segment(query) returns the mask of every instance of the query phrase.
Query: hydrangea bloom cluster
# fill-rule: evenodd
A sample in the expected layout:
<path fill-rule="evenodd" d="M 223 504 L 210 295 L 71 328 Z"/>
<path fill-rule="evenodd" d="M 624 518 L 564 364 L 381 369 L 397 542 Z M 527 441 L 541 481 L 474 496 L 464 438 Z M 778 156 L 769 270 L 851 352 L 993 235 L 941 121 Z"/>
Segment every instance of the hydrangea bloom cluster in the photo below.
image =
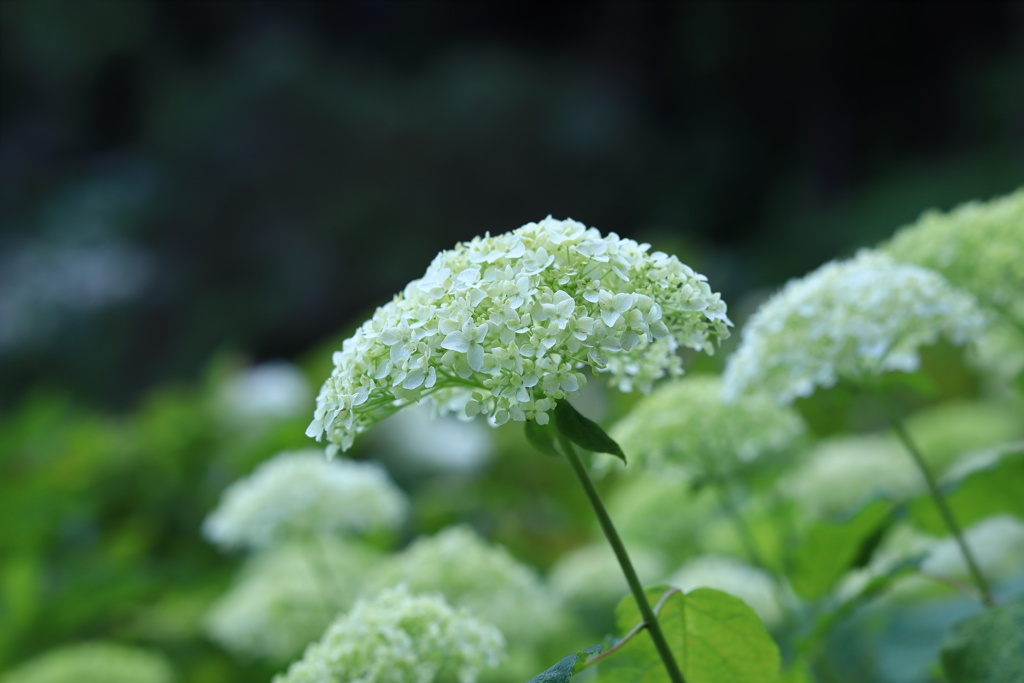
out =
<path fill-rule="evenodd" d="M 923 266 L 940 272 L 953 284 L 975 295 L 981 304 L 996 309 L 1024 330 L 1024 197 L 1024 187 L 1009 195 L 986 202 L 969 202 L 947 213 L 928 211 L 914 224 L 899 231 L 882 249 L 898 260 Z"/>
<path fill-rule="evenodd" d="M 729 402 L 754 389 L 769 391 L 781 405 L 812 394 L 817 387 L 832 387 L 841 379 L 857 383 L 888 371 L 912 372 L 920 366 L 919 348 L 945 339 L 959 345 L 975 339 L 984 329 L 984 316 L 971 295 L 955 288 L 938 273 L 918 266 L 900 263 L 880 252 L 864 250 L 851 260 L 828 263 L 805 277 L 792 281 L 759 308 L 744 328 L 741 345 L 728 360 L 724 376 L 723 396 Z"/>
<path fill-rule="evenodd" d="M 408 505 L 407 497 L 388 477 L 385 471 L 375 463 L 327 460 L 319 449 L 282 453 L 262 464 L 249 476 L 234 483 L 226 490 L 218 507 L 204 522 L 203 530 L 208 539 L 225 548 L 265 548 L 295 537 L 318 535 L 356 535 L 383 529 L 393 529 L 403 521 Z"/>
<path fill-rule="evenodd" d="M 639 401 L 627 415 L 614 426 L 611 435 L 630 456 L 633 463 L 642 462 L 645 468 L 660 473 L 709 475 L 724 474 L 737 464 L 749 462 L 763 455 L 781 452 L 791 447 L 804 431 L 803 422 L 793 410 L 776 405 L 768 396 L 761 394 L 743 395 L 731 406 L 720 401 L 722 382 L 717 376 L 691 376 L 663 384 Z"/>
<path fill-rule="evenodd" d="M 372 599 L 358 601 L 349 612 L 335 621 L 319 641 L 308 648 L 302 658 L 284 673 L 274 678 L 274 683 L 466 683 L 475 683 L 481 672 L 499 665 L 504 651 L 504 640 L 497 629 L 462 610 L 453 609 L 440 595 L 415 595 L 402 585 L 382 592 Z"/>
<path fill-rule="evenodd" d="M 255 659 L 284 663 L 298 656 L 306 645 L 318 638 L 338 614 L 350 608 L 360 594 L 379 557 L 377 553 L 359 544 L 328 539 L 318 539 L 299 543 L 293 543 L 263 551 L 248 561 L 228 592 L 218 599 L 206 616 L 204 626 L 211 639 L 243 659 Z"/>
<path fill-rule="evenodd" d="M 1008 580 L 1024 576 L 1024 523 L 1010 514 L 1002 514 L 983 519 L 966 530 L 965 539 L 982 571 L 991 580 Z M 921 565 L 922 572 L 927 575 L 960 581 L 969 580 L 970 574 L 959 548 L 951 537 L 934 542 L 927 557 Z"/>
<path fill-rule="evenodd" d="M 586 611 L 592 607 L 600 614 L 606 615 L 623 596 L 630 592 L 621 568 L 609 547 L 603 543 L 582 546 L 562 555 L 550 571 L 550 581 L 553 588 L 574 608 Z M 635 570 L 644 585 L 651 585 L 664 577 L 664 564 L 655 552 L 644 548 L 632 547 L 630 553 Z"/>
<path fill-rule="evenodd" d="M 102 681 L 106 683 L 171 683 L 176 680 L 173 670 L 163 656 L 153 652 L 112 642 L 95 641 L 66 646 L 46 652 L 0 676 L 0 683 L 79 683 L 86 681 Z"/>
<path fill-rule="evenodd" d="M 559 625 L 559 602 L 534 570 L 516 560 L 503 547 L 488 543 L 467 526 L 455 526 L 429 537 L 418 539 L 401 553 L 389 559 L 375 572 L 367 590 L 403 584 L 415 592 L 439 592 L 454 605 L 465 608 L 496 625 L 512 644 L 540 642 Z"/>
<path fill-rule="evenodd" d="M 544 425 L 556 401 L 576 392 L 586 383 L 583 367 L 607 373 L 622 390 L 645 389 L 662 376 L 683 372 L 676 350 L 681 346 L 712 352 L 714 343 L 728 335 L 729 322 L 724 302 L 709 287 L 705 278 L 673 257 L 612 233 L 606 236 L 578 222 L 549 218 L 501 235 L 479 237 L 438 254 L 425 273 L 365 322 L 334 356 L 335 369 L 322 388 L 308 433 L 348 449 L 356 436 L 397 409 L 429 397 L 442 410 L 457 402 L 464 416 L 484 415 L 494 425 L 534 419 Z"/>
<path fill-rule="evenodd" d="M 786 496 L 795 500 L 809 511 L 812 517 L 844 515 L 873 496 L 899 500 L 923 491 L 925 482 L 897 439 L 887 435 L 867 434 L 864 435 L 835 437 L 821 441 L 807 456 L 806 461 L 781 484 Z"/>

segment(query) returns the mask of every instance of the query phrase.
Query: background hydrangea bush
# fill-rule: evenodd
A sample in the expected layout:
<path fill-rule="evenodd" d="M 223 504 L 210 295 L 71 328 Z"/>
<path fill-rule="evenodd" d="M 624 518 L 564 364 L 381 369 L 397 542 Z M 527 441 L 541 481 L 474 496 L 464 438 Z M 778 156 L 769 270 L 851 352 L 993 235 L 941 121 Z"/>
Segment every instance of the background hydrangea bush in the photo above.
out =
<path fill-rule="evenodd" d="M 519 423 L 554 418 L 557 399 L 590 406 L 627 456 L 625 463 L 603 454 L 587 460 L 604 474 L 597 482 L 673 642 L 696 643 L 686 682 L 765 680 L 764 666 L 797 681 L 963 682 L 983 674 L 1010 682 L 1020 669 L 984 654 L 993 643 L 1015 648 L 1014 621 L 1022 608 L 1024 397 L 1010 365 L 992 365 L 992 334 L 1014 354 L 1024 350 L 1004 307 L 991 305 L 993 280 L 973 281 L 974 266 L 929 264 L 892 245 L 941 224 L 943 240 L 967 244 L 984 230 L 992 254 L 1022 248 L 1015 195 L 943 213 L 929 213 L 874 250 L 824 264 L 765 300 L 715 358 L 706 354 L 731 331 L 724 304 L 696 271 L 639 243 L 552 218 L 512 232 L 473 240 L 439 255 L 425 273 L 345 340 L 329 340 L 304 366 L 251 375 L 242 365 L 221 360 L 201 386 L 158 394 L 129 418 L 109 419 L 38 399 L 24 406 L 1 436 L 42 469 L 56 450 L 77 453 L 49 473 L 61 486 L 38 523 L 66 508 L 96 529 L 121 518 L 98 569 L 67 547 L 68 574 L 49 574 L 56 590 L 95 593 L 95 606 L 126 605 L 102 627 L 115 639 L 166 659 L 169 680 L 231 680 L 521 683 L 554 664 L 548 681 L 585 681 L 580 665 L 613 683 L 637 680 L 636 667 L 658 670 L 656 655 L 630 630 L 638 625 L 626 586 L 563 461 L 536 452 Z M 995 605 L 983 606 L 962 555 L 890 420 L 890 409 L 920 449 L 991 586 Z M 175 558 L 185 540 L 201 549 L 189 560 L 203 578 L 143 600 L 166 583 L 138 584 L 127 579 L 149 557 Z M 155 527 L 124 514 L 124 502 L 93 503 L 89 491 L 107 481 L 131 481 L 147 472 Z M 49 599 L 29 559 L 12 561 L 2 591 L 14 614 L 30 615 Z M 337 444 L 332 459 L 303 434 L 310 414 L 295 390 L 326 377 L 309 433 Z M 723 677 L 701 663 L 735 650 L 756 652 L 758 665 Z M 416 419 L 390 430 L 385 415 L 422 410 L 450 413 L 477 426 Z M 279 400 L 246 401 L 244 386 L 280 387 Z M 54 486 L 41 476 L 23 482 L 18 501 Z M 764 634 L 775 650 L 749 649 Z M 57 648 L 37 661 L 65 661 Z"/>

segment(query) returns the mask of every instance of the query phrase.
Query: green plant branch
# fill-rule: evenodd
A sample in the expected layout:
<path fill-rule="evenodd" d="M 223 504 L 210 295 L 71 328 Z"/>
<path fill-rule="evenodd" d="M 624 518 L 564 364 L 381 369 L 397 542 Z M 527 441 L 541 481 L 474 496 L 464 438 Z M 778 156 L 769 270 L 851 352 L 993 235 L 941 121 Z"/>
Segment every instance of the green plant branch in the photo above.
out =
<path fill-rule="evenodd" d="M 980 593 L 981 601 L 987 606 L 991 607 L 997 604 L 990 585 L 980 569 L 961 528 L 938 485 L 936 478 L 902 422 L 895 414 L 890 404 L 886 406 L 890 422 L 899 439 L 908 451 L 924 479 L 931 496 L 946 526 L 951 533 L 966 563 L 973 581 Z"/>
<path fill-rule="evenodd" d="M 578 668 L 582 670 L 599 662 L 609 657 L 626 645 L 635 635 L 639 633 L 647 627 L 647 622 L 641 622 L 636 625 L 613 646 L 604 651 L 589 658 L 582 664 Z M 673 594 L 683 592 L 677 588 L 671 588 L 663 594 L 657 603 L 653 606 L 652 610 L 656 617 L 666 600 Z"/>
<path fill-rule="evenodd" d="M 599 494 L 580 457 L 567 437 L 559 431 L 558 440 L 564 453 L 581 484 L 597 516 L 600 525 L 622 569 L 633 596 L 670 679 L 674 683 L 685 683 L 685 679 L 677 664 L 654 612 L 648 600 L 623 543 Z"/>

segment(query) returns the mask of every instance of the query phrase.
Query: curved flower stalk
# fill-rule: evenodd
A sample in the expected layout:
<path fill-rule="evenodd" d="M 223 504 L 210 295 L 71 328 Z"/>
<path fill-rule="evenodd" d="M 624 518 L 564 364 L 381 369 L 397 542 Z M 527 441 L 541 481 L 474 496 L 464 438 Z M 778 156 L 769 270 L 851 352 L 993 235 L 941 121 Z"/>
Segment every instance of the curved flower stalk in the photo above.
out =
<path fill-rule="evenodd" d="M 917 266 L 901 263 L 880 252 L 864 250 L 851 260 L 830 262 L 805 277 L 792 281 L 759 308 L 744 328 L 740 346 L 728 360 L 724 374 L 723 397 L 730 402 L 755 389 L 769 392 L 780 405 L 811 394 L 818 388 L 829 388 L 841 379 L 859 384 L 888 371 L 912 372 L 920 366 L 919 348 L 945 339 L 959 346 L 977 338 L 985 328 L 984 316 L 973 297 L 949 284 L 939 273 Z"/>
<path fill-rule="evenodd" d="M 106 683 L 173 683 L 177 679 L 170 665 L 163 656 L 154 652 L 113 642 L 95 641 L 66 646 L 46 652 L 0 676 L 0 683 L 78 683 L 84 681 L 102 681 Z"/>
<path fill-rule="evenodd" d="M 701 276 L 675 258 L 614 234 L 605 235 L 576 221 L 548 218 L 505 234 L 476 238 L 437 255 L 422 278 L 410 282 L 392 301 L 378 309 L 334 355 L 335 370 L 322 387 L 308 436 L 327 439 L 342 450 L 350 448 L 355 437 L 401 407 L 429 398 L 439 410 L 455 407 L 465 418 L 481 414 L 492 424 L 531 420 L 546 425 L 555 402 L 577 392 L 585 383 L 584 367 L 607 374 L 621 390 L 648 389 L 657 378 L 683 372 L 676 351 L 680 346 L 712 352 L 715 342 L 728 336 L 730 323 L 724 303 Z"/>
<path fill-rule="evenodd" d="M 375 571 L 367 587 L 368 592 L 400 584 L 405 585 L 413 592 L 441 593 L 453 606 L 464 608 L 497 626 L 511 644 L 541 643 L 561 626 L 559 600 L 534 570 L 518 561 L 503 547 L 488 543 L 468 526 L 454 526 L 430 537 L 420 538 L 401 553 L 387 560 Z"/>
<path fill-rule="evenodd" d="M 373 463 L 346 461 L 328 461 L 319 448 L 282 453 L 260 465 L 251 475 L 232 484 L 223 494 L 220 504 L 204 521 L 203 530 L 208 539 L 223 548 L 265 548 L 296 538 L 318 536 L 358 536 L 380 530 L 395 529 L 404 519 L 408 505 L 407 497 L 388 477 L 383 468 Z"/>
<path fill-rule="evenodd" d="M 360 544 L 324 538 L 288 544 L 262 551 L 249 559 L 229 590 L 215 602 L 203 621 L 210 638 L 240 658 L 285 663 L 299 655 L 308 644 L 319 637 L 338 614 L 350 608 L 362 592 L 367 579 L 378 565 L 381 556 Z"/>
<path fill-rule="evenodd" d="M 498 629 L 472 616 L 467 611 L 454 609 L 439 594 L 415 595 L 402 585 L 383 591 L 372 599 L 358 601 L 349 612 L 336 620 L 319 641 L 307 648 L 301 660 L 291 665 L 287 672 L 274 678 L 274 683 L 323 683 L 327 681 L 343 681 L 351 683 L 475 683 L 482 672 L 497 666 L 503 657 L 504 641 Z"/>
<path fill-rule="evenodd" d="M 1024 331 L 1024 249 L 1024 187 L 1010 194 L 985 202 L 968 202 L 947 213 L 930 211 L 921 216 L 917 222 L 898 231 L 895 236 L 881 246 L 882 250 L 901 261 L 926 267 L 940 272 L 954 285 L 972 293 L 983 306 L 997 311 L 1020 330 Z"/>
<path fill-rule="evenodd" d="M 631 457 L 632 462 L 658 474 L 675 474 L 679 478 L 724 475 L 739 465 L 750 463 L 763 456 L 782 452 L 791 447 L 804 432 L 803 423 L 794 410 L 776 405 L 769 397 L 762 394 L 743 395 L 732 405 L 720 401 L 722 386 L 721 378 L 710 376 L 690 376 L 663 384 L 635 404 L 630 412 L 612 428 L 611 435 Z"/>

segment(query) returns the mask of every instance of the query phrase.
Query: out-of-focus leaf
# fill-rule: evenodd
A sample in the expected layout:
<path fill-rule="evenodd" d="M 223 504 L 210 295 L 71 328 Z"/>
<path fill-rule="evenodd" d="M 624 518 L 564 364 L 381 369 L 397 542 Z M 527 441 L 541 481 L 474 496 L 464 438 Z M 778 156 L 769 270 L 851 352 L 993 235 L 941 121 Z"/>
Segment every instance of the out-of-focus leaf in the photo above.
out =
<path fill-rule="evenodd" d="M 943 668 L 950 683 L 1021 683 L 1024 679 L 1024 597 L 1020 597 L 1002 606 L 991 608 L 957 623 L 946 638 L 941 651 L 941 659 Z"/>
<path fill-rule="evenodd" d="M 876 499 L 850 518 L 841 522 L 823 521 L 816 524 L 809 530 L 802 544 L 797 550 L 793 559 L 793 570 L 790 579 L 794 590 L 803 597 L 813 600 L 820 599 L 829 593 L 844 574 L 852 568 L 866 563 L 891 522 L 894 503 Z"/>

